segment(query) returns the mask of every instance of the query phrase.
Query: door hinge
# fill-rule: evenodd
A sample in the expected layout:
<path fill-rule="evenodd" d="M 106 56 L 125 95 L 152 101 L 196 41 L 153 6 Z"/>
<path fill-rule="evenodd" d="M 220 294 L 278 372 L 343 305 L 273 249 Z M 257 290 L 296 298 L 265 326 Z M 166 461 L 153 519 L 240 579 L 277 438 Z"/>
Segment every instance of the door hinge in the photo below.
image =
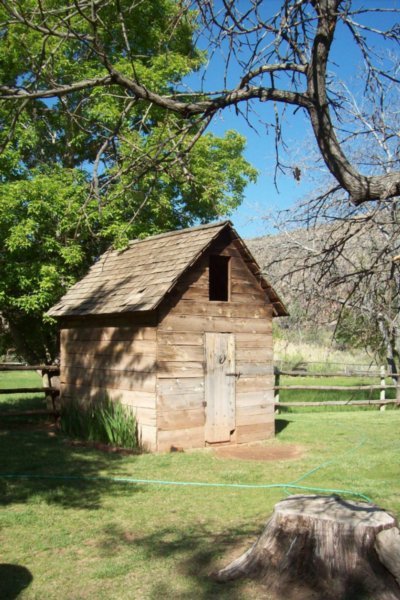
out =
<path fill-rule="evenodd" d="M 239 378 L 241 374 L 240 372 L 236 372 L 232 373 L 226 373 L 226 376 L 230 376 L 234 377 Z"/>

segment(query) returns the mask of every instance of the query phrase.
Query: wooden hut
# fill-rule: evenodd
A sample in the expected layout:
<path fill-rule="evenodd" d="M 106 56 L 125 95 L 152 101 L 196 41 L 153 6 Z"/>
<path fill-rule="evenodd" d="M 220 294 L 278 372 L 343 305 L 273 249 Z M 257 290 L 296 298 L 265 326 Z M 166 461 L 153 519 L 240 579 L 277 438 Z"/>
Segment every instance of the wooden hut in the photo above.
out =
<path fill-rule="evenodd" d="M 71 398 L 94 402 L 105 395 L 131 407 L 136 414 L 141 441 L 150 450 L 165 451 L 173 447 L 200 447 L 211 444 L 241 443 L 265 439 L 274 435 L 272 317 L 286 315 L 286 309 L 278 296 L 261 273 L 258 265 L 229 221 L 159 235 L 131 242 L 125 251 L 109 250 L 98 260 L 83 279 L 72 287 L 48 313 L 59 319 L 61 332 L 61 401 Z"/>

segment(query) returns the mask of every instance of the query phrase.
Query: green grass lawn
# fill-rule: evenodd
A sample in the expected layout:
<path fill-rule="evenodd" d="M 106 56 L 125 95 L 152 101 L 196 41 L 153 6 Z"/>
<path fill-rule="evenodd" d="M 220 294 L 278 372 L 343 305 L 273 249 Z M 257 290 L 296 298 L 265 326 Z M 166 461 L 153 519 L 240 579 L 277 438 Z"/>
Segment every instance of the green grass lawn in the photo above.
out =
<path fill-rule="evenodd" d="M 244 581 L 227 584 L 215 584 L 209 576 L 209 572 L 226 564 L 254 541 L 276 502 L 286 496 L 283 489 L 245 489 L 116 484 L 110 481 L 54 479 L 8 479 L 0 476 L 0 598 L 14 597 L 18 583 L 28 585 L 18 597 L 24 599 L 149 599 L 168 598 L 189 599 L 228 598 L 232 600 L 268 598 L 268 594 L 259 584 Z M 348 489 L 365 494 L 378 504 L 400 516 L 400 411 L 360 412 L 351 413 L 287 414 L 277 420 L 278 437 L 264 444 L 300 444 L 304 450 L 302 458 L 287 461 L 257 462 L 217 458 L 210 450 L 158 455 L 124 456 L 69 445 L 65 439 L 51 429 L 3 428 L 0 432 L 0 473 L 7 473 L 60 476 L 152 478 L 157 480 L 260 484 L 295 481 L 319 465 L 326 465 L 300 481 L 302 485 L 338 489 Z"/>
<path fill-rule="evenodd" d="M 32 410 L 36 408 L 46 408 L 44 393 L 31 394 L 33 393 L 23 394 L 19 393 L 17 394 L 0 394 L 0 415 L 9 410 Z M 29 387 L 40 387 L 42 384 L 42 379 L 40 375 L 33 371 L 13 371 L 9 372 L 0 372 L 0 389 L 20 388 Z"/>

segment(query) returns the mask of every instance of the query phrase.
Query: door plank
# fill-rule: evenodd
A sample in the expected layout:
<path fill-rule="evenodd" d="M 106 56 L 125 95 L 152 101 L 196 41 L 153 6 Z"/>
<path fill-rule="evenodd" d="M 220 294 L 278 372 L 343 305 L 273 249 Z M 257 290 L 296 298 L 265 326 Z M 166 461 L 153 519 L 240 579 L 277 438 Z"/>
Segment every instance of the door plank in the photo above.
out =
<path fill-rule="evenodd" d="M 230 441 L 230 433 L 235 427 L 235 376 L 231 375 L 235 372 L 235 344 L 234 335 L 225 333 L 210 333 L 205 334 L 206 373 L 205 382 L 206 417 L 205 434 L 205 441 L 210 443 Z"/>

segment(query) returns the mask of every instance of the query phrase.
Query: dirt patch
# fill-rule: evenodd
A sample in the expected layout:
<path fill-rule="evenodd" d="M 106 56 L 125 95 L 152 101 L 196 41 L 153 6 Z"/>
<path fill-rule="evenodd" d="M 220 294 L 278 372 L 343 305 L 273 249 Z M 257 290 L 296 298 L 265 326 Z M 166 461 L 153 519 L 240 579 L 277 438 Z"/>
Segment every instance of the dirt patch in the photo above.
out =
<path fill-rule="evenodd" d="M 234 459 L 260 461 L 292 460 L 300 458 L 304 455 L 305 450 L 302 446 L 293 444 L 280 445 L 276 444 L 275 445 L 261 446 L 225 446 L 213 449 L 213 451 L 217 457 Z"/>
<path fill-rule="evenodd" d="M 98 450 L 103 452 L 108 453 L 118 454 L 126 456 L 140 453 L 136 450 L 130 449 L 113 446 L 98 442 L 94 442 L 77 440 L 65 440 L 65 442 L 68 446 L 77 447 L 83 447 Z"/>

